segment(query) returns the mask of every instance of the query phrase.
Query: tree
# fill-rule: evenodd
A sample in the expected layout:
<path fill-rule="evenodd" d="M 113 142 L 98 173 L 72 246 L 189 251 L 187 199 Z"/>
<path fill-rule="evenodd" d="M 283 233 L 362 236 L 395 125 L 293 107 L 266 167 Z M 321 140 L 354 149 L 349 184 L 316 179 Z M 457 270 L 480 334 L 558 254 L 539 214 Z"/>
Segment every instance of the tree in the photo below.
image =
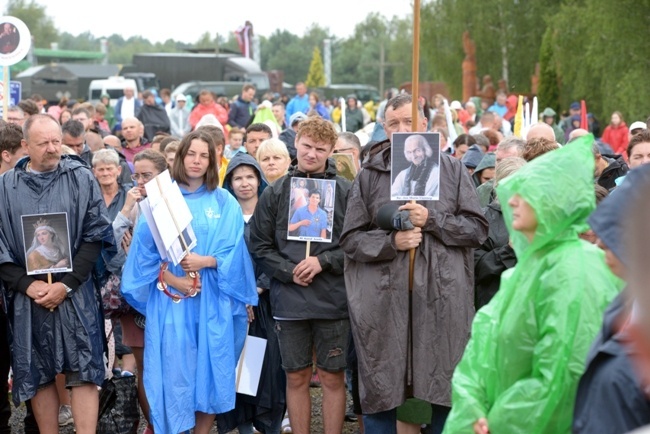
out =
<path fill-rule="evenodd" d="M 608 119 L 613 111 L 621 111 L 627 121 L 644 120 L 650 112 L 650 83 L 645 78 L 650 67 L 650 59 L 647 55 L 647 40 L 639 35 L 647 34 L 650 0 L 622 0 L 613 4 L 600 0 L 585 0 L 578 2 L 565 2 L 550 22 L 554 28 L 553 45 L 561 86 L 561 101 L 565 108 L 573 100 L 586 99 L 588 111 L 600 119 Z"/>
<path fill-rule="evenodd" d="M 548 28 L 543 37 L 540 52 L 540 78 L 538 92 L 538 99 L 541 107 L 550 107 L 556 111 L 556 113 L 560 113 L 561 109 L 557 69 L 553 51 L 553 32 L 552 28 Z"/>
<path fill-rule="evenodd" d="M 308 88 L 321 87 L 325 86 L 325 78 L 323 61 L 321 57 L 321 53 L 319 47 L 314 47 L 312 58 L 305 84 Z"/>
<path fill-rule="evenodd" d="M 46 7 L 36 4 L 34 0 L 27 1 L 25 0 L 9 0 L 5 14 L 9 16 L 13 16 L 23 21 L 27 26 L 32 36 L 34 46 L 38 48 L 49 48 L 52 42 L 58 42 L 59 37 L 59 33 L 55 27 L 53 22 L 46 12 Z"/>

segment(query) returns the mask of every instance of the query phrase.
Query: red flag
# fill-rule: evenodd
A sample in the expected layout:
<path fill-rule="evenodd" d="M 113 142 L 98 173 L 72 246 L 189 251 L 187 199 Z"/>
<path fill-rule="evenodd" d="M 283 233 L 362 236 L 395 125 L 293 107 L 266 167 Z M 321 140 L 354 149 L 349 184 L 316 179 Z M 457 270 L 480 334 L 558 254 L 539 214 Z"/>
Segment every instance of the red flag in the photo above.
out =
<path fill-rule="evenodd" d="M 589 128 L 587 116 L 587 111 L 586 104 L 585 100 L 581 100 L 581 104 L 580 123 L 580 128 L 589 131 Z"/>
<path fill-rule="evenodd" d="M 250 21 L 246 21 L 245 25 L 240 27 L 234 32 L 237 38 L 237 40 L 240 50 L 245 57 L 252 58 L 252 43 L 251 39 L 253 34 L 253 30 L 252 25 Z"/>

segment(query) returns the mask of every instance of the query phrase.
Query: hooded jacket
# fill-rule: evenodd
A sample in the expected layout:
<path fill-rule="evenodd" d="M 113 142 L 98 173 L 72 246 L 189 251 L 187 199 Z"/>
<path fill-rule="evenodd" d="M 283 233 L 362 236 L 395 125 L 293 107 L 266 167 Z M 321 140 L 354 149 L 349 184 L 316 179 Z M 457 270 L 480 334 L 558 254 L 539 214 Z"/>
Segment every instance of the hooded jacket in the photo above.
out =
<path fill-rule="evenodd" d="M 105 369 L 102 358 L 104 335 L 96 294 L 90 275 L 102 247 L 102 241 L 112 242 L 110 223 L 99 186 L 87 166 L 78 156 L 63 155 L 55 171 L 39 174 L 31 174 L 25 171 L 30 158 L 22 158 L 13 170 L 6 172 L 0 179 L 0 220 L 4 229 L 0 232 L 0 274 L 11 297 L 8 307 L 10 322 L 13 333 L 13 371 L 14 375 L 13 400 L 16 405 L 33 397 L 41 385 L 54 380 L 56 374 L 63 372 L 78 372 L 80 381 L 101 385 L 104 379 Z M 73 289 L 53 313 L 39 306 L 24 292 L 35 279 L 44 280 L 45 276 L 27 276 L 25 270 L 25 251 L 21 216 L 26 214 L 67 213 L 72 272 L 51 274 L 54 282 L 62 282 Z"/>
<path fill-rule="evenodd" d="M 617 127 L 611 124 L 606 127 L 601 138 L 605 143 L 609 144 L 616 154 L 622 155 L 626 155 L 627 147 L 629 140 L 629 131 L 625 122 L 621 122 Z"/>
<path fill-rule="evenodd" d="M 255 261 L 271 279 L 270 290 L 272 308 L 274 317 L 297 319 L 344 319 L 348 317 L 345 284 L 343 277 L 343 254 L 339 245 L 350 182 L 336 174 L 336 166 L 333 159 L 329 159 L 324 173 L 310 175 L 300 172 L 296 165 L 290 168 L 288 174 L 268 186 L 261 195 L 250 223 L 251 229 L 250 251 Z M 287 240 L 291 186 L 293 177 L 335 179 L 336 183 L 332 238 L 332 243 L 312 242 L 310 246 L 310 255 L 318 258 L 322 271 L 315 276 L 311 284 L 306 287 L 301 286 L 293 282 L 293 271 L 297 264 L 305 259 L 305 241 Z"/>
<path fill-rule="evenodd" d="M 481 185 L 480 177 L 480 173 L 485 169 L 490 168 L 494 169 L 496 162 L 496 155 L 492 151 L 488 153 L 484 154 L 478 165 L 475 169 L 473 175 L 472 173 L 472 178 L 477 188 Z"/>
<path fill-rule="evenodd" d="M 286 377 L 281 365 L 281 359 L 278 340 L 274 330 L 274 322 L 272 314 L 269 294 L 270 280 L 257 264 L 254 265 L 257 287 L 265 290 L 259 296 L 259 305 L 253 307 L 255 320 L 249 325 L 249 335 L 258 337 L 268 340 L 264 354 L 263 368 L 257 395 L 251 396 L 238 394 L 235 409 L 229 412 L 217 415 L 216 420 L 220 432 L 230 432 L 241 424 L 252 421 L 257 424 L 274 417 L 274 412 L 284 413 L 286 398 Z M 223 187 L 236 198 L 232 185 L 233 172 L 236 168 L 246 165 L 254 168 L 257 172 L 260 182 L 258 189 L 258 198 L 267 187 L 268 183 L 256 159 L 247 154 L 238 153 L 230 161 L 225 175 Z M 247 245 L 250 245 L 250 221 L 244 225 L 244 235 Z"/>
<path fill-rule="evenodd" d="M 608 166 L 604 169 L 598 178 L 597 183 L 608 190 L 610 190 L 616 187 L 616 179 L 625 176 L 629 170 L 628 166 L 621 155 L 601 155 L 608 162 Z"/>
<path fill-rule="evenodd" d="M 453 377 L 453 405 L 444 430 L 446 434 L 472 432 L 472 426 L 479 418 L 486 417 L 490 431 L 496 433 L 568 433 L 571 428 L 573 408 L 578 381 L 584 370 L 584 362 L 589 347 L 598 330 L 604 310 L 618 292 L 621 285 L 604 263 L 604 253 L 595 246 L 579 239 L 578 234 L 586 230 L 586 219 L 595 207 L 593 184 L 594 159 L 591 150 L 594 136 L 588 135 L 560 149 L 537 158 L 500 183 L 496 190 L 500 203 L 505 204 L 517 194 L 533 208 L 538 225 L 531 241 L 522 233 L 513 229 L 513 212 L 510 206 L 503 207 L 503 214 L 518 261 L 515 267 L 503 273 L 499 290 L 489 304 L 477 312 L 472 328 L 472 336 Z"/>
<path fill-rule="evenodd" d="M 352 186 L 341 244 L 346 255 L 345 275 L 352 331 L 358 358 L 361 404 L 364 414 L 390 410 L 405 402 L 409 327 L 409 252 L 396 250 L 394 239 L 396 232 L 381 229 L 377 221 L 378 210 L 390 201 L 391 148 L 389 140 L 372 145 Z M 440 159 L 440 197 L 438 201 L 419 202 L 428 209 L 428 220 L 422 229 L 423 239 L 415 254 L 412 297 L 413 351 L 413 391 L 415 397 L 437 405 L 449 406 L 451 401 L 451 376 L 467 342 L 474 310 L 472 249 L 481 245 L 487 235 L 487 223 L 480 209 L 474 186 L 466 168 L 456 159 L 442 152 Z"/>
<path fill-rule="evenodd" d="M 501 275 L 504 271 L 513 267 L 517 261 L 514 251 L 509 244 L 509 235 L 502 214 L 501 205 L 498 201 L 494 201 L 485 208 L 484 212 L 489 224 L 488 238 L 480 248 L 475 249 L 474 253 L 475 267 L 475 306 L 477 310 L 486 305 L 494 296 L 499 288 Z"/>
<path fill-rule="evenodd" d="M 605 313 L 601 331 L 597 336 L 587 356 L 585 373 L 580 380 L 576 400 L 573 427 L 573 433 L 620 433 L 627 432 L 650 423 L 650 403 L 644 393 L 631 359 L 635 351 L 628 341 L 627 330 L 619 328 L 629 319 L 631 305 L 626 299 L 628 295 L 621 293 L 610 305 Z M 626 265 L 629 259 L 624 249 L 623 235 L 626 217 L 630 211 L 630 205 L 643 198 L 644 191 L 638 186 L 650 183 L 650 166 L 643 166 L 631 172 L 613 194 L 607 197 L 598 207 L 588 220 L 592 229 L 601 241 Z"/>
<path fill-rule="evenodd" d="M 468 150 L 461 160 L 465 167 L 475 169 L 483 159 L 483 153 L 478 145 L 474 144 L 469 147 Z"/>

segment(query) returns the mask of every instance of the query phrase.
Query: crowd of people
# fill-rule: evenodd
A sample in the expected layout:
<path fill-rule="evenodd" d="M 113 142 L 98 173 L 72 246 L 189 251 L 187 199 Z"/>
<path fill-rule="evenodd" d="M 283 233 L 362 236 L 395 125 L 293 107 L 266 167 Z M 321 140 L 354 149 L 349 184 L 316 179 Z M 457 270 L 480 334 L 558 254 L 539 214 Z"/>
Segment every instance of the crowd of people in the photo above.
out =
<path fill-rule="evenodd" d="M 323 429 L 326 434 L 342 433 L 344 421 L 357 421 L 359 433 L 557 433 L 626 432 L 650 424 L 650 336 L 640 248 L 632 242 L 647 222 L 634 216 L 648 212 L 640 207 L 650 182 L 650 131 L 642 120 L 626 125 L 621 112 L 615 112 L 599 138 L 596 123 L 580 129 L 580 104 L 574 102 L 562 119 L 548 106 L 521 137 L 513 131 L 517 97 L 497 91 L 494 101 L 478 98 L 448 104 L 442 95 L 428 99 L 389 89 L 380 105 L 365 105 L 349 94 L 344 107 L 328 102 L 299 82 L 293 99 L 270 94 L 256 101 L 254 86 L 246 84 L 233 100 L 202 90 L 189 110 L 186 96 L 147 90 L 138 95 L 128 86 L 114 109 L 106 95 L 98 104 L 62 102 L 46 108 L 38 94 L 9 108 L 0 125 L 0 277 L 2 284 L 0 319 L 0 433 L 10 433 L 9 383 L 14 405 L 26 403 L 25 433 L 58 433 L 59 426 L 74 424 L 77 434 L 96 433 L 100 414 L 99 391 L 109 377 L 136 377 L 138 406 L 147 423 L 144 433 L 222 432 L 309 433 L 313 414 L 310 385 L 321 386 Z M 146 216 L 147 184 L 168 170 L 191 214 L 196 244 L 176 266 L 161 254 Z M 237 365 L 248 335 L 267 340 L 256 395 L 237 394 Z M 395 133 L 438 132 L 438 148 L 416 133 L 403 141 L 406 168 L 391 176 Z M 384 224 L 381 215 L 391 203 L 391 188 L 401 195 L 430 196 L 437 200 L 397 201 L 403 221 Z"/>

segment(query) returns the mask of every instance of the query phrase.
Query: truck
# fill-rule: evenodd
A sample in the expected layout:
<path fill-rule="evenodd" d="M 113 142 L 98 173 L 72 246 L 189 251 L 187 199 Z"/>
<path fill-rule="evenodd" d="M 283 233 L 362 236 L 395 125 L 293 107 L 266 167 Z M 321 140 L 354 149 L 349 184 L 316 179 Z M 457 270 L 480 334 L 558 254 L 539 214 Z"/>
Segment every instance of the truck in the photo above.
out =
<path fill-rule="evenodd" d="M 268 76 L 252 59 L 233 53 L 139 53 L 133 55 L 132 65 L 125 65 L 120 72 L 121 76 L 130 73 L 154 73 L 161 88 L 168 88 L 172 90 L 183 83 L 194 81 L 208 81 L 212 82 L 219 81 L 228 82 L 251 83 L 256 87 L 259 96 L 271 89 Z"/>

